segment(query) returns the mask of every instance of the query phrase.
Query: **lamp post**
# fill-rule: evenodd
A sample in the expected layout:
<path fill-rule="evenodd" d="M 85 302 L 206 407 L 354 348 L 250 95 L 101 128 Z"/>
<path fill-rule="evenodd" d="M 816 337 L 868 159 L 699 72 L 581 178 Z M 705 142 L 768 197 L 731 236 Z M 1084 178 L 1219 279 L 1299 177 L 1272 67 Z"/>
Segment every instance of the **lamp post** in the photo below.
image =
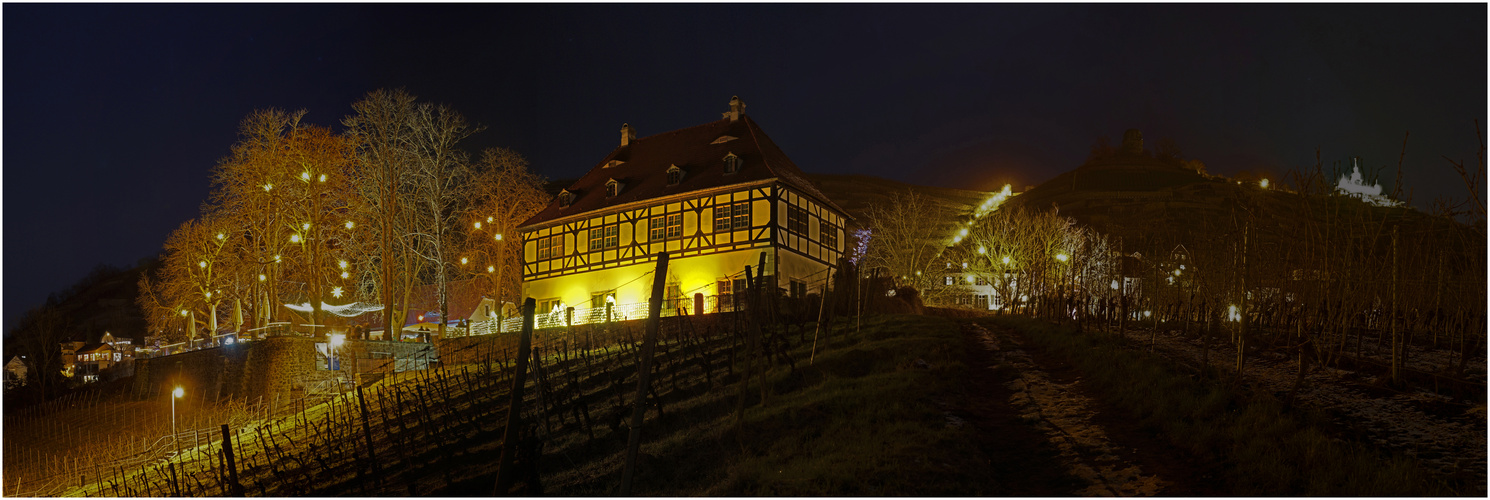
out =
<path fill-rule="evenodd" d="M 179 435 L 177 431 L 176 418 L 176 407 L 175 403 L 176 399 L 180 398 L 184 395 L 184 391 L 182 387 L 178 386 L 173 390 L 171 399 L 172 407 L 172 427 L 173 431 L 172 436 L 172 440 L 177 452 L 177 457 L 180 457 L 181 453 L 179 442 Z"/>

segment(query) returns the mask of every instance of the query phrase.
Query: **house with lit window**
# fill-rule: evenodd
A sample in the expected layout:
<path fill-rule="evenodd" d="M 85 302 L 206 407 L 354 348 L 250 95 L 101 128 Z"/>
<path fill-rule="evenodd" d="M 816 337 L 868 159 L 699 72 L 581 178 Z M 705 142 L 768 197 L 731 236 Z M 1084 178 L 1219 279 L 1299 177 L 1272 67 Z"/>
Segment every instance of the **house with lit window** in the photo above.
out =
<path fill-rule="evenodd" d="M 641 138 L 629 125 L 622 125 L 619 145 L 533 217 L 522 223 L 524 294 L 537 300 L 540 326 L 569 321 L 567 309 L 575 308 L 573 323 L 644 317 L 657 254 L 670 254 L 664 314 L 712 313 L 734 309 L 733 294 L 743 284 L 745 266 L 760 267 L 770 284 L 788 294 L 804 294 L 821 286 L 844 251 L 845 212 L 809 181 L 801 171 L 744 111 L 745 106 L 736 96 L 721 120 Z"/>
<path fill-rule="evenodd" d="M 96 382 L 105 370 L 123 365 L 132 369 L 134 350 L 131 339 L 117 339 L 105 331 L 99 342 L 91 343 L 77 341 L 61 342 L 61 356 L 64 376 L 75 378 L 84 382 Z M 129 373 L 115 373 L 115 375 L 126 375 Z"/>

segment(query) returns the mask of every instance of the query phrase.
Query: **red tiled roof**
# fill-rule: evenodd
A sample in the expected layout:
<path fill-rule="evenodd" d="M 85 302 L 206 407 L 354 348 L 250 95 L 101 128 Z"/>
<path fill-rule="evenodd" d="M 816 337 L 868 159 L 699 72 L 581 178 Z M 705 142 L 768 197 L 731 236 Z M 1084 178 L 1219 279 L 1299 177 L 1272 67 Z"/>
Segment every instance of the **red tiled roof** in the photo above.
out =
<path fill-rule="evenodd" d="M 561 208 L 557 199 L 520 226 L 528 227 L 579 214 L 644 200 L 717 187 L 776 178 L 847 216 L 845 212 L 812 184 L 795 164 L 779 149 L 749 116 L 742 113 L 739 120 L 732 122 L 726 118 L 713 122 L 637 139 L 615 149 L 586 174 L 566 189 L 576 197 L 570 206 Z M 744 160 L 740 170 L 733 174 L 724 174 L 724 159 L 730 152 Z M 667 171 L 672 164 L 683 169 L 684 175 L 679 185 L 667 186 Z M 623 184 L 617 197 L 605 197 L 605 185 L 612 178 Z M 737 139 L 715 144 L 715 140 L 728 135 Z M 619 165 L 607 167 L 612 161 L 622 161 Z"/>

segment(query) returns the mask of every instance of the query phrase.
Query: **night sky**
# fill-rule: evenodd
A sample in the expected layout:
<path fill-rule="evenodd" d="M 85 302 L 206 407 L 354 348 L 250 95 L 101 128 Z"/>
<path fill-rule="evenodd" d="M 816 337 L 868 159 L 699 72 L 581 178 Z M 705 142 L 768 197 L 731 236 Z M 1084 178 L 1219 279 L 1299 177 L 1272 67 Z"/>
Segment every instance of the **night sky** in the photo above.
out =
<path fill-rule="evenodd" d="M 256 108 L 306 109 L 311 123 L 337 127 L 356 99 L 372 89 L 402 87 L 422 99 L 450 105 L 487 129 L 466 144 L 471 150 L 498 145 L 519 151 L 547 178 L 577 178 L 618 145 L 620 124 L 628 122 L 644 136 L 719 119 L 733 94 L 796 163 L 808 172 L 869 174 L 917 184 L 993 190 L 1008 182 L 1019 190 L 1080 165 L 1099 136 L 1118 142 L 1125 128 L 1141 128 L 1150 147 L 1166 137 L 1217 174 L 1313 166 L 1317 147 L 1327 166 L 1355 155 L 1394 178 L 1404 132 L 1411 131 L 1403 169 L 1416 206 L 1427 207 L 1436 196 L 1463 198 L 1469 193 L 1442 155 L 1475 164 L 1487 107 L 1486 5 L 943 5 L 447 5 L 443 6 L 159 5 L 3 5 L 3 72 L 4 325 L 7 335 L 21 313 L 103 263 L 126 268 L 159 251 L 169 232 L 196 213 L 209 194 L 208 170 L 230 150 L 240 120 Z"/>

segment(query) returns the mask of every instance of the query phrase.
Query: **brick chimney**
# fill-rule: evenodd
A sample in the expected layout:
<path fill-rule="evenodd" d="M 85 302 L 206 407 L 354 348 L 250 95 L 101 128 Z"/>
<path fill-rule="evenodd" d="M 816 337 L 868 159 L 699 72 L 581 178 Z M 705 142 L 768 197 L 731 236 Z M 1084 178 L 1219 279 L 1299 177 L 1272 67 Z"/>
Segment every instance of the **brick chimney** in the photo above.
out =
<path fill-rule="evenodd" d="M 740 100 L 738 96 L 733 96 L 729 103 L 730 111 L 724 114 L 729 119 L 731 123 L 736 122 L 744 112 L 745 104 Z"/>
<path fill-rule="evenodd" d="M 627 146 L 631 141 L 635 139 L 636 134 L 634 129 L 627 124 L 623 123 L 621 130 L 621 146 Z"/>

